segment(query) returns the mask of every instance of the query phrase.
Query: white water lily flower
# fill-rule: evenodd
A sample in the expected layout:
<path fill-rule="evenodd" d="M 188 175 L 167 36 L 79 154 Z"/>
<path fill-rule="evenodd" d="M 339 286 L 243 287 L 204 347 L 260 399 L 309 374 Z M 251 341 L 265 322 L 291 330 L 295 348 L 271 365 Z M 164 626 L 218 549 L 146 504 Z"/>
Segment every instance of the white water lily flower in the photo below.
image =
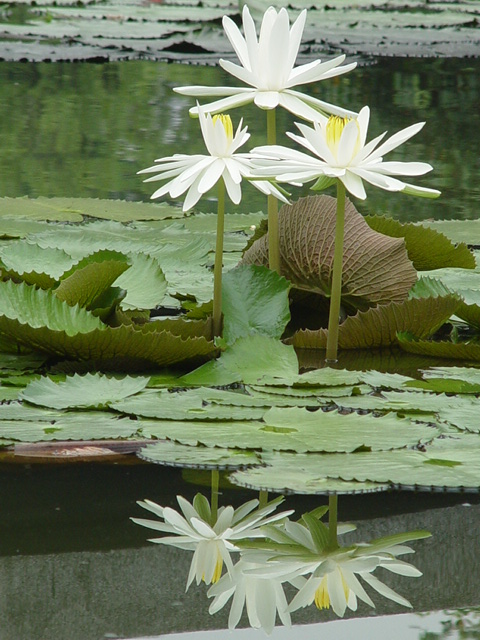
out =
<path fill-rule="evenodd" d="M 269 7 L 264 14 L 258 40 L 255 25 L 248 8 L 245 4 L 242 15 L 244 36 L 230 17 L 224 16 L 223 21 L 224 30 L 241 64 L 237 65 L 230 61 L 221 59 L 220 64 L 223 69 L 241 81 L 246 83 L 250 87 L 216 87 L 194 86 L 173 88 L 180 94 L 199 97 L 218 96 L 228 96 L 203 106 L 208 112 L 217 113 L 252 102 L 263 109 L 272 109 L 280 105 L 297 116 L 313 122 L 320 111 L 339 114 L 353 113 L 293 90 L 298 85 L 315 82 L 343 74 L 355 68 L 356 62 L 341 66 L 345 58 L 344 54 L 322 64 L 320 59 L 294 68 L 300 45 L 306 18 L 306 10 L 302 11 L 297 19 L 291 27 L 287 10 L 283 8 L 277 12 L 273 7 Z M 195 115 L 198 111 L 198 107 L 189 110 Z"/>
<path fill-rule="evenodd" d="M 251 177 L 251 153 L 237 153 L 238 149 L 249 140 L 250 135 L 247 131 L 247 127 L 242 128 L 242 119 L 235 133 L 229 116 L 212 116 L 199 108 L 199 119 L 202 133 L 209 155 L 198 154 L 194 155 L 177 154 L 155 160 L 156 164 L 137 173 L 141 174 L 156 173 L 153 177 L 147 178 L 145 182 L 170 179 L 167 183 L 153 193 L 151 199 L 158 198 L 168 194 L 174 199 L 187 191 L 183 206 L 183 212 L 192 208 L 204 194 L 210 190 L 219 180 L 223 179 L 229 197 L 235 205 L 241 201 L 241 179 Z M 265 180 L 258 181 L 252 180 L 251 183 L 264 194 L 271 194 L 284 202 L 288 202 L 284 195 L 272 184 Z"/>
<path fill-rule="evenodd" d="M 386 141 L 379 145 L 385 133 L 366 143 L 370 112 L 366 105 L 355 118 L 326 117 L 319 115 L 313 129 L 300 123 L 295 123 L 304 137 L 288 132 L 290 137 L 308 150 L 312 155 L 277 145 L 258 147 L 251 152 L 258 158 L 259 170 L 257 174 L 266 177 L 275 177 L 278 181 L 301 184 L 314 180 L 331 181 L 340 180 L 351 194 L 361 199 L 366 198 L 363 180 L 388 191 L 398 191 L 413 195 L 428 197 L 436 197 L 441 193 L 436 190 L 416 186 L 402 181 L 396 176 L 413 176 L 422 175 L 432 170 L 431 165 L 423 162 L 403 162 L 399 161 L 385 162 L 383 156 L 402 144 L 421 130 L 425 123 L 414 124 L 396 133 Z M 271 165 L 276 158 L 276 168 Z"/>
<path fill-rule="evenodd" d="M 130 518 L 137 524 L 172 535 L 159 538 L 150 539 L 151 542 L 168 545 L 188 550 L 194 551 L 186 586 L 187 589 L 195 578 L 197 585 L 203 580 L 207 584 L 218 581 L 221 575 L 224 562 L 229 573 L 233 572 L 233 565 L 230 555 L 231 551 L 239 551 L 234 542 L 239 539 L 263 537 L 260 526 L 278 521 L 293 513 L 289 511 L 271 515 L 283 499 L 281 498 L 272 501 L 262 508 L 257 510 L 259 502 L 255 498 L 236 509 L 231 506 L 219 507 L 215 522 L 211 522 L 212 516 L 208 501 L 202 494 L 197 494 L 192 504 L 181 496 L 176 497 L 182 513 L 168 507 L 163 507 L 149 500 L 138 502 L 138 504 L 161 518 L 164 522 L 134 518 Z"/>
<path fill-rule="evenodd" d="M 251 628 L 262 628 L 267 634 L 271 634 L 275 625 L 277 612 L 282 623 L 287 626 L 291 625 L 290 615 L 287 602 L 282 585 L 282 581 L 270 578 L 265 579 L 249 573 L 260 566 L 240 559 L 230 574 L 225 574 L 218 583 L 210 587 L 207 595 L 214 598 L 209 608 L 209 613 L 214 614 L 224 607 L 231 597 L 232 601 L 228 622 L 229 629 L 235 629 L 240 619 L 245 606 Z"/>

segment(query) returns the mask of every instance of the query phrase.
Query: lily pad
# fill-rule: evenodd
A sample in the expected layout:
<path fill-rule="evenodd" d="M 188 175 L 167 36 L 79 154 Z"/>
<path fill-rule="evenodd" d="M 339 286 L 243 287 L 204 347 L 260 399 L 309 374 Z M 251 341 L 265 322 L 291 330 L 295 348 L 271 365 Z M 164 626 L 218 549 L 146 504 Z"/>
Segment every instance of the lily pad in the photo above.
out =
<path fill-rule="evenodd" d="M 360 311 L 354 316 L 349 316 L 339 327 L 338 345 L 342 349 L 369 349 L 397 344 L 399 332 L 413 332 L 420 338 L 429 336 L 434 334 L 436 330 L 446 322 L 456 310 L 459 304 L 458 299 L 454 294 L 442 297 L 416 298 L 409 299 L 401 303 L 392 303 L 375 307 L 364 312 Z M 298 330 L 290 341 L 295 347 L 304 348 L 326 349 L 327 329 L 318 330 Z"/>
<path fill-rule="evenodd" d="M 148 377 L 126 377 L 118 378 L 110 377 L 100 374 L 86 374 L 82 376 L 78 375 L 68 376 L 64 382 L 55 383 L 51 379 L 43 377 L 30 383 L 21 393 L 21 399 L 33 404 L 57 409 L 76 408 L 103 408 L 121 399 L 138 393 L 144 389 L 149 381 Z"/>
<path fill-rule="evenodd" d="M 402 223 L 394 219 L 383 216 L 366 216 L 365 220 L 371 228 L 381 233 L 394 237 L 401 237 L 405 239 L 408 255 L 417 271 L 436 269 L 444 267 L 457 267 L 471 269 L 475 268 L 475 259 L 473 254 L 463 242 L 456 245 L 448 238 L 440 232 L 426 226 L 410 223 Z"/>
<path fill-rule="evenodd" d="M 162 441 L 147 446 L 141 449 L 137 455 L 141 458 L 149 462 L 176 467 L 210 469 L 232 469 L 243 468 L 247 466 L 261 464 L 259 457 L 252 451 L 211 447 L 196 447 L 186 446 L 170 441 Z"/>

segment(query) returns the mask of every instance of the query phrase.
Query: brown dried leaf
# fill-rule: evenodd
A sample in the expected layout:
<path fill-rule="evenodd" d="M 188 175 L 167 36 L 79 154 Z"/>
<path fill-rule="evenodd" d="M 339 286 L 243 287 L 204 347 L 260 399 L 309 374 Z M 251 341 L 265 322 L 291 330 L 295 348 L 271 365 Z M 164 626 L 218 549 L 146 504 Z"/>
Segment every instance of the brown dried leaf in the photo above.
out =
<path fill-rule="evenodd" d="M 344 252 L 342 290 L 342 303 L 356 309 L 366 309 L 372 306 L 405 300 L 409 290 L 416 281 L 416 272 L 408 256 L 403 238 L 392 238 L 376 232 L 370 228 L 351 202 L 347 199 L 345 214 Z M 302 198 L 293 205 L 284 205 L 279 212 L 281 274 L 290 280 L 296 288 L 330 297 L 336 220 L 336 199 L 325 195 Z M 246 264 L 268 265 L 268 233 L 253 244 L 245 253 L 242 262 Z"/>

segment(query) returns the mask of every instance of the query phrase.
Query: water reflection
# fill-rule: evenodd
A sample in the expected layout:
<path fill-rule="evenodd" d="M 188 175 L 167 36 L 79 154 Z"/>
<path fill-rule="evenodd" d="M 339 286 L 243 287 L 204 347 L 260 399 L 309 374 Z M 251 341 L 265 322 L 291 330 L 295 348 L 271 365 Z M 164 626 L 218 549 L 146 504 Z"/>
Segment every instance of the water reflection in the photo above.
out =
<path fill-rule="evenodd" d="M 197 586 L 202 582 L 210 586 L 206 596 L 213 599 L 209 608 L 210 615 L 217 613 L 230 603 L 228 627 L 233 630 L 239 623 L 245 610 L 251 627 L 264 630 L 269 636 L 275 627 L 277 615 L 283 625 L 291 626 L 291 613 L 315 603 L 317 609 L 332 609 L 337 616 L 344 617 L 347 608 L 356 612 L 359 599 L 374 609 L 375 605 L 359 578 L 378 594 L 403 606 L 411 608 L 413 604 L 372 574 L 379 568 L 406 577 L 418 577 L 423 574 L 413 565 L 399 558 L 414 551 L 406 542 L 429 537 L 430 533 L 424 530 L 397 533 L 370 541 L 343 545 L 338 542 L 338 536 L 356 530 L 355 525 L 337 523 L 337 496 L 330 496 L 328 506 L 322 506 L 303 514 L 296 520 L 289 518 L 295 511 L 275 512 L 283 497 L 267 502 L 265 493 L 235 509 L 231 505 L 218 507 L 218 471 L 212 471 L 211 502 L 201 493 L 197 493 L 192 503 L 177 495 L 181 513 L 169 507 L 165 508 L 149 500 L 139 502 L 140 506 L 155 514 L 160 520 L 132 518 L 135 523 L 170 535 L 151 539 L 149 541 L 193 552 L 186 587 L 187 591 L 195 578 Z M 328 524 L 321 520 L 328 513 Z"/>
<path fill-rule="evenodd" d="M 185 118 L 192 99 L 174 94 L 171 87 L 191 84 L 222 85 L 228 81 L 222 69 L 147 62 L 128 62 L 103 65 L 61 63 L 55 64 L 0 63 L 0 132 L 3 152 L 0 161 L 3 196 L 48 196 L 116 198 L 147 201 L 151 195 L 149 185 L 143 185 L 136 172 L 161 155 L 200 151 L 203 143 L 198 137 L 198 123 Z M 480 171 L 480 159 L 475 136 L 468 133 L 478 131 L 480 124 L 480 61 L 455 59 L 416 60 L 408 59 L 387 59 L 356 70 L 354 78 L 350 74 L 310 88 L 313 96 L 357 110 L 369 103 L 376 118 L 370 124 L 373 136 L 388 128 L 391 133 L 417 121 L 426 120 L 427 125 L 408 150 L 409 157 L 422 157 L 436 167 L 427 185 L 442 190 L 442 197 L 434 203 L 403 197 L 394 200 L 372 188 L 360 209 L 366 213 L 387 213 L 403 220 L 416 220 L 430 218 L 474 218 L 480 193 L 477 177 Z M 252 105 L 241 111 L 252 135 L 252 147 L 263 143 L 264 122 Z M 242 210 L 260 210 L 266 206 L 262 195 L 253 194 L 240 205 Z M 281 111 L 278 115 L 278 130 L 294 130 L 294 116 Z M 206 200 L 201 203 L 205 211 L 214 207 Z M 395 158 L 407 161 L 400 148 Z"/>

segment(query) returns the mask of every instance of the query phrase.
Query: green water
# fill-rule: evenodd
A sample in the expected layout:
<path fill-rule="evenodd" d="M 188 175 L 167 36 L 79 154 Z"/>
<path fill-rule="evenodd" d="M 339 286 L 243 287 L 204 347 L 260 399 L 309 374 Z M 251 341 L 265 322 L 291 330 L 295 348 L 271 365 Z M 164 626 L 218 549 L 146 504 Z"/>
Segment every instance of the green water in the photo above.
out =
<path fill-rule="evenodd" d="M 193 99 L 176 95 L 171 87 L 191 84 L 224 85 L 231 81 L 221 69 L 188 65 L 145 62 L 127 62 L 104 65 L 60 63 L 52 64 L 0 63 L 0 138 L 2 142 L 0 196 L 64 196 L 148 200 L 155 185 L 143 184 L 136 171 L 151 165 L 156 158 L 177 153 L 205 152 L 197 121 L 188 118 L 188 108 L 194 104 Z M 369 137 L 388 130 L 390 134 L 417 121 L 427 121 L 424 130 L 392 154 L 391 159 L 429 161 L 435 170 L 417 180 L 419 184 L 442 190 L 442 198 L 433 202 L 384 192 L 373 187 L 367 189 L 368 199 L 358 207 L 364 213 L 385 213 L 404 220 L 476 218 L 479 195 L 480 157 L 478 153 L 478 131 L 480 127 L 480 61 L 460 59 L 392 59 L 362 67 L 349 74 L 304 89 L 325 100 L 357 111 L 367 103 L 372 111 Z M 264 114 L 252 106 L 231 111 L 235 126 L 242 115 L 252 134 L 251 147 L 264 143 Z M 266 206 L 263 197 L 253 189 L 245 189 L 240 211 L 260 210 Z M 294 130 L 293 116 L 281 110 L 278 115 L 278 131 Z M 202 210 L 212 210 L 216 206 L 207 199 L 200 203 Z M 280 134 L 279 143 L 294 145 Z"/>

